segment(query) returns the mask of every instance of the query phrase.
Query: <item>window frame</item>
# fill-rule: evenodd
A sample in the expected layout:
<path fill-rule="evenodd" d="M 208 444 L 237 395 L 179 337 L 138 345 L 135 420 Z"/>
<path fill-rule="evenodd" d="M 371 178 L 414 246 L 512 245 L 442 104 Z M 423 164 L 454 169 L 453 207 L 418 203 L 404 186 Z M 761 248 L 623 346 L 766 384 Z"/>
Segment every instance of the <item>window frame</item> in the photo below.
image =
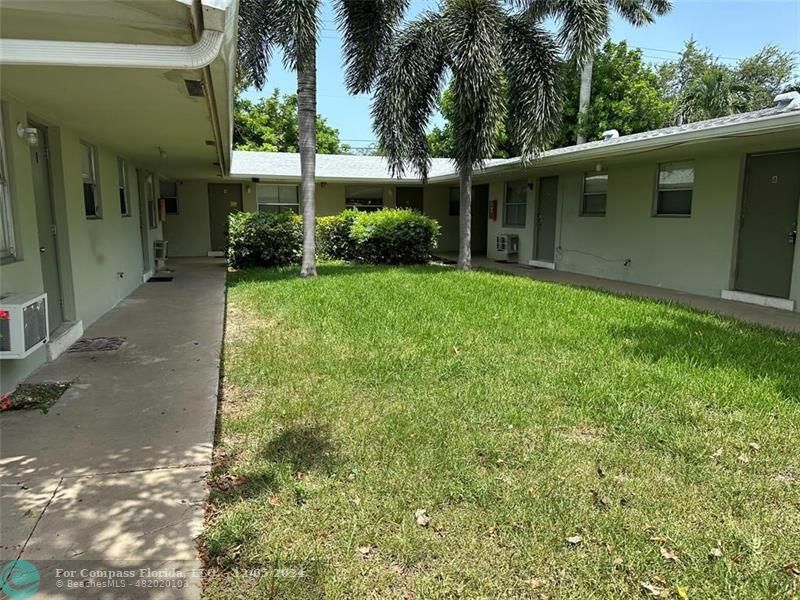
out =
<path fill-rule="evenodd" d="M 281 214 L 288 208 L 294 208 L 293 213 L 300 215 L 300 193 L 298 184 L 276 183 L 260 182 L 256 184 L 255 194 L 256 198 L 256 212 L 262 212 L 276 214 Z M 259 199 L 259 189 L 263 189 L 267 187 L 276 187 L 276 202 L 263 201 Z M 295 195 L 295 202 L 281 202 L 280 195 L 280 190 L 288 188 L 294 189 Z M 270 210 L 261 210 L 261 206 L 268 207 L 277 207 L 277 212 Z"/>
<path fill-rule="evenodd" d="M 178 182 L 170 180 L 159 180 L 159 198 L 164 200 L 164 215 L 176 215 L 180 214 L 178 195 Z M 165 183 L 173 184 L 175 187 L 174 195 L 168 195 L 163 193 L 163 189 L 162 185 Z M 167 200 L 171 200 L 174 200 L 175 211 L 169 211 Z"/>
<path fill-rule="evenodd" d="M 82 151 L 87 148 L 89 152 L 89 162 L 91 173 L 91 179 L 87 178 L 87 174 L 83 173 L 83 164 L 81 164 L 82 183 L 83 187 L 84 213 L 85 218 L 91 220 L 102 219 L 102 208 L 99 183 L 98 178 L 98 167 L 97 146 L 86 141 L 80 140 Z M 94 206 L 94 212 L 90 215 L 86 210 L 87 206 L 86 189 L 86 185 L 91 185 L 93 190 L 92 199 Z"/>
<path fill-rule="evenodd" d="M 528 182 L 523 180 L 506 181 L 504 188 L 503 215 L 502 226 L 508 228 L 514 228 L 523 229 L 527 226 L 528 196 Z M 509 222 L 509 206 L 523 206 L 526 208 L 522 213 L 522 223 L 513 223 Z M 524 202 L 515 202 L 511 203 L 508 201 L 510 188 L 517 185 L 522 186 Z"/>
<path fill-rule="evenodd" d="M 128 162 L 123 158 L 118 156 L 118 186 L 120 194 L 120 213 L 121 217 L 131 217 L 132 215 L 130 196 L 130 190 L 128 172 Z"/>
<path fill-rule="evenodd" d="M 0 102 L 0 227 L 4 244 L 0 241 L 0 263 L 11 262 L 18 259 L 15 237 L 15 227 L 13 215 L 12 196 L 10 181 L 10 173 L 7 160 L 7 149 L 5 133 L 5 123 L 4 106 Z"/>
<path fill-rule="evenodd" d="M 696 171 L 695 166 L 695 161 L 692 159 L 686 160 L 670 161 L 658 163 L 656 171 L 655 190 L 653 205 L 653 216 L 660 218 L 691 218 L 694 204 L 694 191 Z M 661 173 L 664 166 L 687 165 L 691 166 L 692 174 L 692 182 L 690 187 L 661 189 Z M 688 212 L 662 212 L 661 192 L 684 192 L 688 190 L 692 193 L 689 198 L 689 205 Z"/>
<path fill-rule="evenodd" d="M 349 184 L 345 186 L 345 208 L 368 212 L 375 212 L 383 209 L 386 207 L 384 199 L 385 195 L 384 186 L 379 185 L 359 184 Z M 354 188 L 371 189 L 380 190 L 380 204 L 372 204 L 361 202 L 350 202 L 349 191 Z M 354 198 L 356 201 L 365 199 Z M 375 200 L 378 198 L 366 198 L 369 199 Z"/>
<path fill-rule="evenodd" d="M 609 179 L 609 175 L 608 171 L 588 171 L 583 173 L 580 210 L 579 215 L 582 217 L 605 217 L 607 213 L 608 187 Z M 605 192 L 586 192 L 586 182 L 588 177 L 605 176 Z M 587 211 L 586 196 L 604 196 L 602 212 Z"/>

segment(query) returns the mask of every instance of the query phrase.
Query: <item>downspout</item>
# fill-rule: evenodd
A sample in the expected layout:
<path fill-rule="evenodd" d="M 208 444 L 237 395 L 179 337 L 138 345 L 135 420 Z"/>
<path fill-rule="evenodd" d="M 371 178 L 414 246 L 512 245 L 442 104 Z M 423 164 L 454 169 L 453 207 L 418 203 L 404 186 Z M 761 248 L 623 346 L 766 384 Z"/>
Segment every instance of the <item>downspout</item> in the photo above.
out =
<path fill-rule="evenodd" d="M 205 68 L 218 56 L 223 42 L 227 5 L 211 6 L 203 5 L 205 27 L 194 44 L 187 46 L 98 42 L 61 41 L 0 38 L 0 65 L 42 66 L 46 65 L 156 69 L 165 70 L 193 70 Z"/>

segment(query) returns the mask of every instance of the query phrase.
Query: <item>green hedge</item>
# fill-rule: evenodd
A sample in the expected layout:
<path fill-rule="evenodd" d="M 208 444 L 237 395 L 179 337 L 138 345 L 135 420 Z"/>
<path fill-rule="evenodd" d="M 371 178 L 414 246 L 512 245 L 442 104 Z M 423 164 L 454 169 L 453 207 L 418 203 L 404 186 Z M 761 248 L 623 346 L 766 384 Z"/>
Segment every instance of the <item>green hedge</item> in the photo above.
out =
<path fill-rule="evenodd" d="M 354 220 L 350 228 L 350 237 L 355 246 L 356 260 L 376 264 L 423 264 L 428 262 L 435 247 L 440 228 L 438 222 L 417 212 L 407 209 L 385 209 L 380 211 L 359 213 Z"/>
<path fill-rule="evenodd" d="M 350 235 L 350 229 L 360 213 L 352 208 L 334 216 L 318 217 L 316 229 L 317 245 L 317 251 L 320 256 L 327 259 L 349 261 L 356 260 L 358 255 L 355 242 Z"/>
<path fill-rule="evenodd" d="M 302 254 L 302 223 L 300 217 L 292 213 L 271 214 L 267 213 L 237 212 L 229 215 L 227 253 L 230 266 L 237 269 L 259 266 L 284 266 L 295 263 L 300 263 Z"/>
<path fill-rule="evenodd" d="M 408 209 L 384 209 L 376 212 L 363 212 L 347 210 L 335 216 L 317 218 L 316 230 L 318 255 L 326 259 L 383 264 L 423 264 L 429 261 L 441 228 L 435 220 Z M 283 266 L 300 262 L 302 254 L 302 222 L 299 216 L 292 213 L 281 214 L 239 212 L 229 215 L 228 256 L 230 266 L 237 269 L 259 266 Z"/>

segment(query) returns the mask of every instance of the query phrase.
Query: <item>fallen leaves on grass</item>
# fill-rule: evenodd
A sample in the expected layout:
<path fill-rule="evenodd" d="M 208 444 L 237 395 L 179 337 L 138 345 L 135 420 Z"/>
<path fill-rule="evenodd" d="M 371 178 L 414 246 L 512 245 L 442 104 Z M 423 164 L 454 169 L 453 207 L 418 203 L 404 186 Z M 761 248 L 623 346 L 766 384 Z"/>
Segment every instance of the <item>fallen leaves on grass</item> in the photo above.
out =
<path fill-rule="evenodd" d="M 663 546 L 660 549 L 660 553 L 662 557 L 668 560 L 677 561 L 678 559 L 677 554 L 671 549 L 667 547 Z"/>
<path fill-rule="evenodd" d="M 668 598 L 670 594 L 669 595 L 669 590 L 654 583 L 644 582 L 639 582 L 647 595 L 653 598 Z"/>
<path fill-rule="evenodd" d="M 415 520 L 418 526 L 422 527 L 426 527 L 431 523 L 431 518 L 428 514 L 426 509 L 420 508 L 415 511 L 414 514 Z"/>
<path fill-rule="evenodd" d="M 721 548 L 718 546 L 712 548 L 709 552 L 709 558 L 714 559 L 720 558 L 723 556 L 723 552 Z"/>
<path fill-rule="evenodd" d="M 567 537 L 565 540 L 568 544 L 572 546 L 576 546 L 581 544 L 583 540 L 582 536 L 578 535 L 574 535 L 576 536 Z"/>
<path fill-rule="evenodd" d="M 372 546 L 368 544 L 357 546 L 357 551 L 364 559 L 369 558 L 373 550 Z"/>

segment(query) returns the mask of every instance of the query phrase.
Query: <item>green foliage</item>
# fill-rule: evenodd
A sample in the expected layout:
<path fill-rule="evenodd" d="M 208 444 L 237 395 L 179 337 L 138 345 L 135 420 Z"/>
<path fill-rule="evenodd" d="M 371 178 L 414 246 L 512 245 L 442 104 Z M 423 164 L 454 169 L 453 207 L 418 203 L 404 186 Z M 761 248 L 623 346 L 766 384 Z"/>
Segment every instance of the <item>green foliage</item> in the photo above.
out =
<path fill-rule="evenodd" d="M 701 49 L 695 40 L 689 39 L 678 59 L 662 64 L 657 68 L 664 96 L 675 106 L 673 118 L 675 122 L 690 122 L 733 114 L 740 112 L 759 110 L 771 106 L 775 95 L 792 88 L 797 82 L 792 83 L 792 74 L 796 61 L 795 54 L 780 50 L 776 45 L 767 45 L 754 55 L 744 59 L 734 66 L 725 65 L 707 49 Z"/>
<path fill-rule="evenodd" d="M 343 211 L 339 215 L 321 217 L 317 218 L 317 248 L 321 257 L 332 260 L 341 260 L 348 261 L 355 260 L 357 255 L 356 246 L 350 235 L 351 226 L 360 213 L 353 209 Z"/>
<path fill-rule="evenodd" d="M 267 213 L 236 212 L 229 215 L 228 240 L 228 263 L 234 268 L 239 269 L 257 266 L 283 266 L 300 262 L 302 251 L 302 229 L 300 217 L 291 212 L 277 214 Z"/>
<path fill-rule="evenodd" d="M 262 97 L 256 103 L 238 95 L 234 104 L 234 148 L 238 150 L 281 152 L 299 152 L 297 94 L 281 96 L 276 88 L 270 96 Z M 340 141 L 338 129 L 331 127 L 323 116 L 316 115 L 316 149 L 318 154 L 334 154 L 349 153 L 350 147 Z"/>
<path fill-rule="evenodd" d="M 378 211 L 358 213 L 350 228 L 350 235 L 356 247 L 358 261 L 375 264 L 423 264 L 428 262 L 435 247 L 440 228 L 438 222 L 431 218 L 409 209 L 386 209 Z"/>
<path fill-rule="evenodd" d="M 409 209 L 384 209 L 376 212 L 362 212 L 354 210 L 347 210 L 335 216 L 321 217 L 317 219 L 317 241 L 320 254 L 326 259 L 363 262 L 377 264 L 423 264 L 429 262 L 431 253 L 435 247 L 440 228 L 437 221 Z"/>
<path fill-rule="evenodd" d="M 574 61 L 563 65 L 564 99 L 564 113 L 559 136 L 554 147 L 562 147 L 574 144 L 579 130 L 589 141 L 600 139 L 602 132 L 612 128 L 625 135 L 660 128 L 668 124 L 674 109 L 672 103 L 661 94 L 658 76 L 643 62 L 642 53 L 639 49 L 630 49 L 625 42 L 616 43 L 608 41 L 595 56 L 592 82 L 591 103 L 585 119 L 579 122 L 578 110 L 580 87 L 579 69 Z"/>

